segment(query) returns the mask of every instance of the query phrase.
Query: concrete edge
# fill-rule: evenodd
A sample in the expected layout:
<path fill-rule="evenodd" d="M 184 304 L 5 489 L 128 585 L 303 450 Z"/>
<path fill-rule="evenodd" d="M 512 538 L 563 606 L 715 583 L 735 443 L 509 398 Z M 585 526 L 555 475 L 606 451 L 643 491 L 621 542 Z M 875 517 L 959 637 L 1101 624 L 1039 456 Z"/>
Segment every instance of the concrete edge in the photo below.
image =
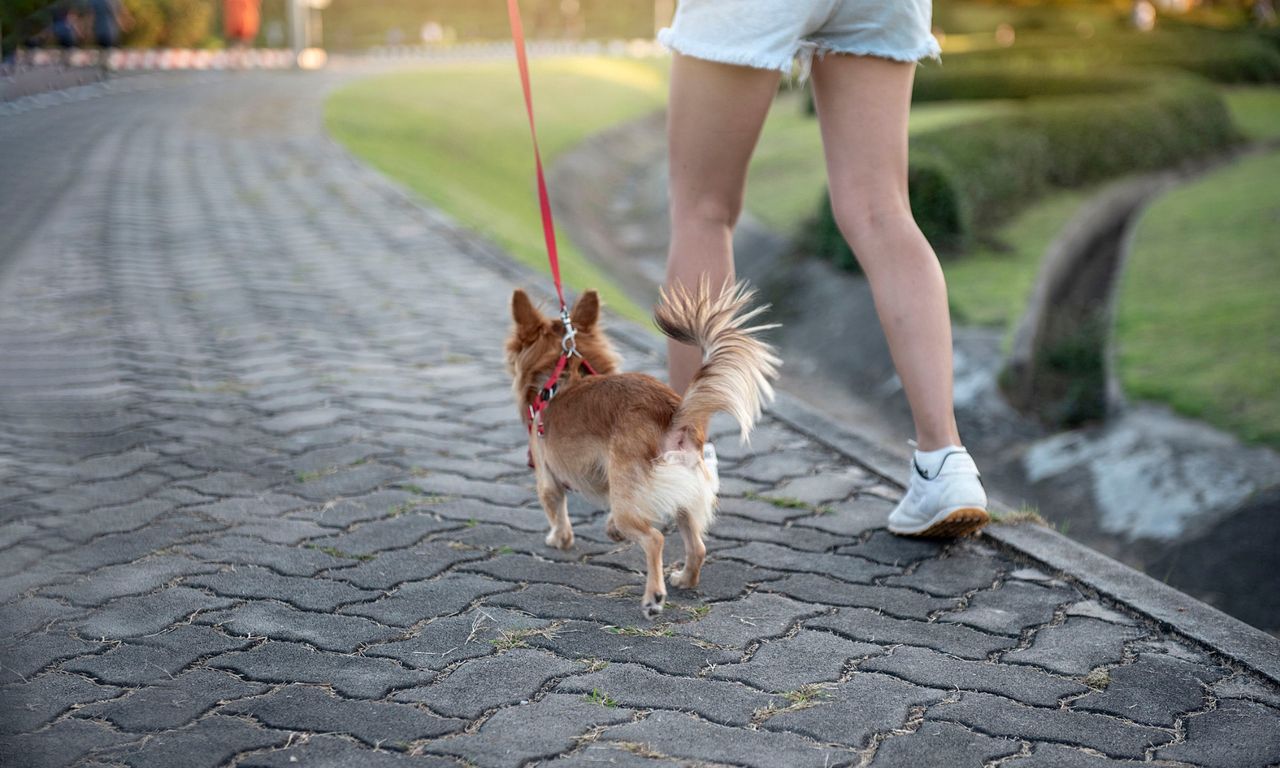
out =
<path fill-rule="evenodd" d="M 1091 588 L 1103 596 L 1124 604 L 1140 615 L 1280 685 L 1280 640 L 1115 560 L 1071 540 L 1048 527 L 1034 524 L 989 524 L 982 536 Z M 843 425 L 836 424 L 794 396 L 781 391 L 768 412 L 801 433 L 830 448 L 897 487 L 909 454 L 905 448 L 897 452 Z M 465 228 L 448 215 L 428 205 L 409 190 L 363 163 L 330 137 L 326 137 L 339 154 L 346 156 L 356 170 L 377 179 L 377 184 L 399 205 L 413 208 L 435 225 L 445 227 L 454 245 L 544 299 L 553 299 L 550 277 L 516 261 L 488 239 Z M 657 334 L 610 312 L 609 333 L 619 342 L 660 359 L 665 356 L 665 346 Z M 991 508 L 998 514 L 1011 509 L 993 498 Z"/>

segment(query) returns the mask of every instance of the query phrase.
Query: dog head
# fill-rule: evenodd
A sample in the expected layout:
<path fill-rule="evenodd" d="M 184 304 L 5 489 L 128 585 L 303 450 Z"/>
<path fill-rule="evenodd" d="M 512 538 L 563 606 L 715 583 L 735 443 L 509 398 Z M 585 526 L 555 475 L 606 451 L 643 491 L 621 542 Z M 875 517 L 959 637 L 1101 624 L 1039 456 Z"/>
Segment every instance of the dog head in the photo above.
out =
<path fill-rule="evenodd" d="M 554 369 L 562 351 L 563 323 L 559 317 L 548 318 L 537 309 L 524 291 L 517 288 L 512 298 L 513 329 L 506 345 L 506 360 L 508 372 L 512 377 L 515 396 L 523 417 L 527 419 L 528 408 Z M 578 352 L 600 374 L 615 373 L 620 360 L 600 326 L 600 301 L 596 291 L 586 291 L 574 304 L 570 312 L 570 318 L 576 332 L 575 341 Z M 579 366 L 571 363 L 566 370 L 566 380 L 577 374 Z"/>

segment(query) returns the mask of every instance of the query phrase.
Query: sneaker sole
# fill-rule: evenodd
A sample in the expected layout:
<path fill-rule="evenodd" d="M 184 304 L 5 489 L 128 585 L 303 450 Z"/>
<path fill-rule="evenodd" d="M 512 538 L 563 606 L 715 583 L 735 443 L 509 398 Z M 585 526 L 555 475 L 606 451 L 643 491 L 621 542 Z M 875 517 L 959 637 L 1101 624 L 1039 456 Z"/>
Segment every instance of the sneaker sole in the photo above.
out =
<path fill-rule="evenodd" d="M 991 518 L 986 510 L 976 507 L 962 507 L 951 511 L 941 518 L 919 531 L 908 532 L 900 531 L 892 531 L 899 535 L 923 538 L 941 537 L 956 538 L 974 534 L 989 523 Z"/>

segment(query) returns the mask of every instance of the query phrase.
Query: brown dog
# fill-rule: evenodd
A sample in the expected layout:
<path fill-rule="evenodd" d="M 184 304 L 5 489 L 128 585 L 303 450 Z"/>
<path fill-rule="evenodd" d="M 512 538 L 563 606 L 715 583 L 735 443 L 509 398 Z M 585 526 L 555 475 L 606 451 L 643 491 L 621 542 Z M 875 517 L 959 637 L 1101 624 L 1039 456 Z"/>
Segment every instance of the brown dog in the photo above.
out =
<path fill-rule="evenodd" d="M 542 316 L 521 289 L 514 292 L 512 306 L 515 327 L 507 345 L 507 362 L 518 407 L 530 431 L 529 455 L 535 470 L 538 494 L 551 525 L 546 544 L 568 549 L 575 540 L 567 513 L 566 492 L 576 490 L 611 509 L 607 530 L 612 538 L 637 542 L 645 551 L 648 574 L 641 608 L 649 619 L 662 611 L 665 595 L 662 559 L 664 537 L 659 528 L 674 519 L 684 540 L 685 564 L 670 577 L 676 588 L 695 588 L 706 551 L 701 537 L 713 519 L 719 482 L 702 460 L 708 425 L 712 414 L 726 411 L 738 421 L 744 441 L 760 413 L 762 402 L 773 397 L 772 383 L 779 363 L 771 347 L 758 339 L 756 333 L 771 326 L 743 327 L 765 309 L 746 309 L 754 294 L 741 284 L 727 285 L 714 299 L 705 279 L 695 296 L 680 289 L 664 293 L 654 315 L 658 327 L 670 338 L 702 348 L 705 360 L 682 400 L 669 386 L 646 374 L 617 372 L 619 359 L 599 326 L 599 298 L 593 290 L 584 294 L 569 313 L 579 357 L 572 357 L 558 382 L 548 382 L 562 353 L 563 321 Z M 549 383 L 557 384 L 556 392 L 539 415 L 530 413 L 541 389 Z M 583 359 L 597 372 L 593 376 L 584 369 Z"/>

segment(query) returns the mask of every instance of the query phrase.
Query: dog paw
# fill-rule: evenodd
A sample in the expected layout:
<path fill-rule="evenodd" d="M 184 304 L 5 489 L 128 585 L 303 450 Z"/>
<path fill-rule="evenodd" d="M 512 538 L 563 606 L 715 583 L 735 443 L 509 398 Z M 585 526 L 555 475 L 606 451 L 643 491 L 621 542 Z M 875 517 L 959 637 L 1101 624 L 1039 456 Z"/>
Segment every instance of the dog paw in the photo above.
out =
<path fill-rule="evenodd" d="M 669 574 L 668 583 L 675 588 L 684 589 L 694 589 L 697 585 L 697 579 L 692 576 L 685 568 L 681 568 Z"/>
<path fill-rule="evenodd" d="M 625 537 L 616 526 L 611 518 L 609 518 L 606 524 L 606 533 L 610 539 L 616 542 L 621 542 L 626 540 Z"/>
<path fill-rule="evenodd" d="M 570 530 L 562 532 L 557 530 L 553 530 L 546 536 L 545 541 L 546 545 L 563 550 L 571 548 L 574 542 L 574 533 Z"/>
<path fill-rule="evenodd" d="M 662 613 L 664 606 L 665 594 L 656 594 L 652 599 L 646 598 L 642 603 L 642 610 L 646 618 L 652 620 Z"/>

